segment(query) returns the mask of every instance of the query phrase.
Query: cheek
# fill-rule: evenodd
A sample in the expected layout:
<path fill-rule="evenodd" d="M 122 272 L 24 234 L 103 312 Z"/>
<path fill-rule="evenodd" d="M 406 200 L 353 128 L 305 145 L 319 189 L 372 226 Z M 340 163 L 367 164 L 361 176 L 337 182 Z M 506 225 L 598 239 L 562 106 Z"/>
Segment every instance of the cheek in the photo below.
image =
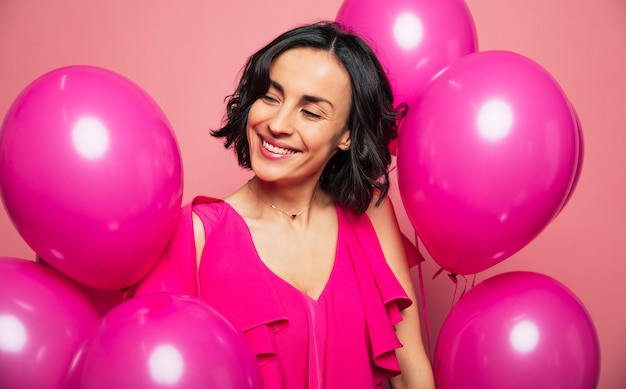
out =
<path fill-rule="evenodd" d="M 255 102 L 251 107 L 248 113 L 247 120 L 247 124 L 248 128 L 253 127 L 260 121 L 261 114 L 261 110 L 257 102 Z"/>
<path fill-rule="evenodd" d="M 337 128 L 334 129 L 334 134 L 332 138 L 329 143 L 332 145 L 333 149 L 337 149 L 341 143 L 342 143 L 347 139 L 345 138 L 349 138 L 349 132 L 347 131 L 345 126 L 341 126 L 341 129 Z"/>

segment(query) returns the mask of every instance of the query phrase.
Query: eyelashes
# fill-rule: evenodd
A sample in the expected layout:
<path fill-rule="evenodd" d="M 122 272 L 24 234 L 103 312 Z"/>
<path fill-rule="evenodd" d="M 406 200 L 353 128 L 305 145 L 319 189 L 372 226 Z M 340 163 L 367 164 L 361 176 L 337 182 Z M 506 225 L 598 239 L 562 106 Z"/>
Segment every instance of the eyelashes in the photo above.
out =
<path fill-rule="evenodd" d="M 323 118 L 323 116 L 306 109 L 302 109 L 301 111 L 304 117 L 305 117 L 312 120 L 319 120 Z M 276 104 L 280 104 L 279 100 L 269 95 L 265 94 L 260 97 L 262 100 L 269 104 L 275 105 Z"/>

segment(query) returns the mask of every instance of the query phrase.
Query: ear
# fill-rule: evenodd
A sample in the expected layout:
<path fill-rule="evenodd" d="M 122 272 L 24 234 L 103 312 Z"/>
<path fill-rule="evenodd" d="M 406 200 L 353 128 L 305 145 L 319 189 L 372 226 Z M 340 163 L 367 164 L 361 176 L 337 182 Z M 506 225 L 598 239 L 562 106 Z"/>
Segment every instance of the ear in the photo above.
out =
<path fill-rule="evenodd" d="M 350 131 L 346 130 L 342 136 L 338 144 L 338 148 L 344 151 L 345 151 L 349 150 L 351 142 L 350 135 Z"/>

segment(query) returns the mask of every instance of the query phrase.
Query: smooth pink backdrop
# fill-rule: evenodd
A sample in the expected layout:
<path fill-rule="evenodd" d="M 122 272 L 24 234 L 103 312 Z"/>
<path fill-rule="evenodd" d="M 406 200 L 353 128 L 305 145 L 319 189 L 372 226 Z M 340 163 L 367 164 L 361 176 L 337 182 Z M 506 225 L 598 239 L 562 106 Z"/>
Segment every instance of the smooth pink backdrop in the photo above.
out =
<path fill-rule="evenodd" d="M 55 2 L 0 1 L 0 113 L 3 117 L 12 101 L 27 84 L 44 73 L 61 66 L 83 64 L 102 66 L 125 75 L 140 85 L 159 103 L 172 123 L 181 148 L 185 174 L 184 202 L 197 194 L 224 196 L 243 183 L 249 175 L 237 167 L 234 157 L 208 135 L 208 130 L 219 125 L 224 108 L 223 97 L 231 92 L 238 72 L 249 54 L 280 32 L 295 25 L 320 19 L 333 19 L 341 4 L 340 0 L 297 1 L 287 0 L 210 2 L 199 0 L 180 2 L 158 0 L 91 2 L 64 0 Z M 477 282 L 495 274 L 516 270 L 527 270 L 547 274 L 568 286 L 587 307 L 598 331 L 602 355 L 600 388 L 625 387 L 626 375 L 623 366 L 626 355 L 626 311 L 624 302 L 623 273 L 626 268 L 626 173 L 626 108 L 626 3 L 622 0 L 599 0 L 592 2 L 557 0 L 547 2 L 539 0 L 466 0 L 476 23 L 480 50 L 505 49 L 528 56 L 546 68 L 560 83 L 578 112 L 583 128 L 585 147 L 584 165 L 578 186 L 564 210 L 532 243 L 510 258 L 477 276 Z M 444 273 L 431 280 L 439 268 L 426 254 L 427 262 L 423 265 L 430 344 L 434 347 L 439 329 L 454 300 L 464 288 L 465 280 L 459 277 L 458 289 Z M 2 207 L 0 213 L 0 255 L 34 259 L 34 254 L 17 233 Z M 412 237 L 412 228 L 402 209 L 397 185 L 392 192 L 403 231 Z M 414 280 L 419 289 L 416 268 Z"/>

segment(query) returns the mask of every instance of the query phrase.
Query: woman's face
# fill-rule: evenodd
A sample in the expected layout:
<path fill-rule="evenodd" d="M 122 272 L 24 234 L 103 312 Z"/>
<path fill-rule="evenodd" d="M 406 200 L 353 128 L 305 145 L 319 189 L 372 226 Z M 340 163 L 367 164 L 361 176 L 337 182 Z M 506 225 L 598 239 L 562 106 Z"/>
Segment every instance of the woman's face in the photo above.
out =
<path fill-rule="evenodd" d="M 275 59 L 270 68 L 270 86 L 266 94 L 253 103 L 248 115 L 247 133 L 252 168 L 256 175 L 266 181 L 289 183 L 311 180 L 317 182 L 326 164 L 335 153 L 349 145 L 349 133 L 347 123 L 351 105 L 351 85 L 348 73 L 332 54 L 327 52 L 308 48 L 289 49 Z"/>

